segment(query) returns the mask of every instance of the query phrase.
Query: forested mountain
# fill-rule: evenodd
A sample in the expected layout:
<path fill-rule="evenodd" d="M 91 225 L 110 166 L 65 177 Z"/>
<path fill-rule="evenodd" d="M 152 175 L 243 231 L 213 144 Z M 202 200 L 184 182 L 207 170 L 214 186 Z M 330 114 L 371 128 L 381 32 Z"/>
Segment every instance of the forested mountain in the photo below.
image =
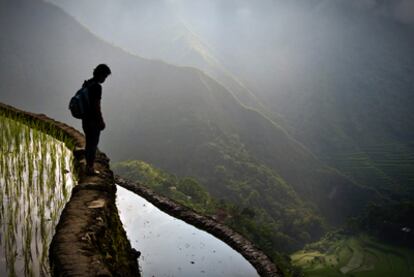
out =
<path fill-rule="evenodd" d="M 414 51 L 414 5 L 412 1 L 328 0 L 301 0 L 291 1 L 269 0 L 255 2 L 242 0 L 222 1 L 152 1 L 150 6 L 146 1 L 89 1 L 86 6 L 78 1 L 67 1 L 53 0 L 74 15 L 101 36 L 132 52 L 182 65 L 190 65 L 204 70 L 234 92 L 241 102 L 262 112 L 284 127 L 294 137 L 320 158 L 362 184 L 376 188 L 385 195 L 398 198 L 413 194 L 411 187 L 414 181 L 414 130 L 414 113 L 410 112 L 414 104 Z M 87 7 L 95 7 L 100 13 L 90 15 Z M 125 6 L 133 7 L 126 12 Z"/>

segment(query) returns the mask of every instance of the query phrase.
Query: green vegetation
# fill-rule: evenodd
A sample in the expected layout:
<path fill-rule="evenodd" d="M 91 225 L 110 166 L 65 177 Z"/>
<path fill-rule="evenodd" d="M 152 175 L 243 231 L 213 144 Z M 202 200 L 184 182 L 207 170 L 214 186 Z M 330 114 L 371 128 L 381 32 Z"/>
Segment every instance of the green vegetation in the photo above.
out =
<path fill-rule="evenodd" d="M 414 272 L 412 265 L 414 261 L 414 250 L 403 247 L 398 247 L 382 243 L 363 235 L 350 237 L 339 233 L 328 233 L 321 241 L 308 245 L 302 250 L 291 255 L 292 262 L 303 269 L 305 276 L 347 276 L 364 277 L 397 276 L 406 277 L 413 276 Z"/>
<path fill-rule="evenodd" d="M 0 258 L 0 268 L 7 269 L 8 276 L 14 276 L 23 269 L 25 276 L 45 276 L 49 275 L 48 249 L 62 210 L 69 197 L 69 193 L 74 183 L 71 151 L 61 142 L 42 132 L 32 128 L 21 122 L 8 118 L 3 111 L 0 117 L 0 200 L 1 205 L 0 214 L 0 233 L 2 238 L 0 242 L 0 253 L 4 253 L 5 257 Z M 45 125 L 29 122 L 29 125 L 42 129 Z M 59 137 L 58 132 L 53 133 Z M 23 117 L 23 122 L 28 122 Z"/>
<path fill-rule="evenodd" d="M 131 180 L 139 182 L 149 187 L 155 191 L 172 199 L 183 205 L 191 208 L 199 212 L 211 215 L 214 214 L 217 203 L 213 200 L 208 192 L 193 178 L 177 178 L 176 176 L 170 175 L 142 161 L 128 161 L 120 163 L 116 163 L 112 167 L 115 172 Z"/>
<path fill-rule="evenodd" d="M 153 167 L 143 161 L 129 161 L 117 163 L 113 167 L 115 172 L 134 181 L 138 181 L 175 200 L 202 213 L 213 215 L 226 219 L 226 224 L 237 226 L 237 230 L 253 240 L 270 253 L 277 249 L 279 251 L 286 251 L 290 249 L 299 248 L 303 243 L 308 242 L 322 233 L 324 228 L 322 219 L 313 214 L 311 207 L 306 207 L 288 188 L 281 178 L 274 176 L 273 172 L 264 166 L 258 166 L 253 163 L 245 164 L 240 156 L 237 161 L 231 160 L 231 156 L 227 156 L 227 164 L 231 166 L 235 163 L 240 169 L 241 175 L 232 174 L 223 166 L 216 166 L 217 174 L 228 175 L 224 177 L 220 176 L 216 179 L 216 191 L 210 194 L 211 187 L 206 186 L 192 178 L 178 178 Z M 256 184 L 260 185 L 257 189 L 253 186 Z"/>
<path fill-rule="evenodd" d="M 52 124 L 45 121 L 37 120 L 33 120 L 31 117 L 24 114 L 15 112 L 11 110 L 3 109 L 0 106 L 0 117 L 2 117 L 6 120 L 12 119 L 19 126 L 25 125 L 31 129 L 39 131 L 38 133 L 42 133 L 47 136 L 55 139 L 56 141 L 61 142 L 70 150 L 73 150 L 75 145 L 73 139 L 65 134 L 62 130 L 57 128 Z M 18 136 L 18 128 L 14 131 L 14 135 L 17 139 Z"/>

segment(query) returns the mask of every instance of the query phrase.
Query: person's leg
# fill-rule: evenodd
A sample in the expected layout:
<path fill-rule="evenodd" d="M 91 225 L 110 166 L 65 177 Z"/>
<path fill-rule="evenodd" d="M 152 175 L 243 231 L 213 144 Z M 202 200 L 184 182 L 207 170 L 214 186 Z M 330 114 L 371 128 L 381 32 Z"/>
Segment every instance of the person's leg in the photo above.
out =
<path fill-rule="evenodd" d="M 87 163 L 90 168 L 93 168 L 94 163 L 96 154 L 97 148 L 99 142 L 100 132 L 97 128 L 93 128 L 90 133 L 88 143 L 89 141 L 87 156 Z"/>
<path fill-rule="evenodd" d="M 85 148 L 85 156 L 87 164 L 87 168 L 86 169 L 88 173 L 93 173 L 94 171 L 94 163 L 97 147 L 97 146 L 99 142 L 100 131 L 96 128 L 94 128 L 93 124 L 88 124 L 87 122 L 83 122 L 83 131 L 84 129 L 86 143 Z"/>

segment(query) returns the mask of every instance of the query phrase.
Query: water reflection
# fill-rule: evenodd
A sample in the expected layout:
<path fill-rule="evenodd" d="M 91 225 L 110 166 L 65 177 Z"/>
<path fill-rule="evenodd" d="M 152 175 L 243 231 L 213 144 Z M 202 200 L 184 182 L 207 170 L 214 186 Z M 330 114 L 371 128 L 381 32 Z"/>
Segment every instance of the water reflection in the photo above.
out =
<path fill-rule="evenodd" d="M 141 197 L 119 186 L 117 186 L 117 204 L 122 222 L 133 247 L 142 252 L 139 262 L 144 277 L 151 276 L 193 276 L 258 276 L 256 271 L 247 260 L 237 252 L 220 240 L 211 235 L 165 213 Z"/>
<path fill-rule="evenodd" d="M 72 173 L 72 153 L 66 148 L 64 144 L 41 132 L 30 128 L 19 122 L 0 116 L 0 201 L 1 205 L 0 216 L 0 276 L 49 276 L 48 249 L 62 210 L 69 197 L 70 192 L 74 182 Z"/>

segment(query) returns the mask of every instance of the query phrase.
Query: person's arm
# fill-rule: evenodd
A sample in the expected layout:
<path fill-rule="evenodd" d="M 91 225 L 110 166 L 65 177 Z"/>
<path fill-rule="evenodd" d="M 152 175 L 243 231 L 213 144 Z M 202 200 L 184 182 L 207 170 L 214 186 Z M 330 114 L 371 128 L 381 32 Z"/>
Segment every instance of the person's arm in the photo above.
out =
<path fill-rule="evenodd" d="M 98 120 L 98 126 L 100 130 L 106 129 L 105 128 L 105 122 L 104 122 L 101 110 L 101 99 L 98 99 L 97 103 L 96 112 Z"/>
<path fill-rule="evenodd" d="M 97 85 L 96 88 L 96 93 L 97 95 L 94 107 L 94 113 L 96 116 L 98 127 L 101 130 L 105 129 L 105 122 L 104 122 L 101 110 L 101 105 L 102 87 L 99 85 Z"/>

